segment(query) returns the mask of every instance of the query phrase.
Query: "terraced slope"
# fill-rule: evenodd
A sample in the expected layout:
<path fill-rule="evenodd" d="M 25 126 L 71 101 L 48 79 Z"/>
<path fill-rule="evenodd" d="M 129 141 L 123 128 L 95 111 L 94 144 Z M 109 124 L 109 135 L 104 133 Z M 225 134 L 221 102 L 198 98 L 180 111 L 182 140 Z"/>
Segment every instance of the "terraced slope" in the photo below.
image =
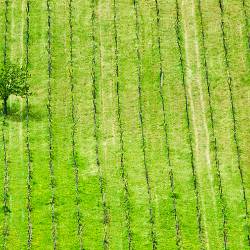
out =
<path fill-rule="evenodd" d="M 0 0 L 0 23 L 1 65 L 9 60 L 26 67 L 32 95 L 22 99 L 11 95 L 9 102 L 9 115 L 1 115 L 0 172 L 1 203 L 0 218 L 0 244 L 3 249 L 181 249 L 250 249 L 249 205 L 250 201 L 250 87 L 249 25 L 250 0 L 149 0 L 145 1 L 135 0 L 64 0 L 60 1 L 52 0 Z"/>

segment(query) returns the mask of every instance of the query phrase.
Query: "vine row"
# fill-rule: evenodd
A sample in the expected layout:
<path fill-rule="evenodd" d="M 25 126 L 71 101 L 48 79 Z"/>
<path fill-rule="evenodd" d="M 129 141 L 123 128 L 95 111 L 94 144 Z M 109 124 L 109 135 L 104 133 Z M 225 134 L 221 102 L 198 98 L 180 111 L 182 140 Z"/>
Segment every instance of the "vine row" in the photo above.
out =
<path fill-rule="evenodd" d="M 168 126 L 167 122 L 165 104 L 165 100 L 163 92 L 163 84 L 164 78 L 163 63 L 161 47 L 160 25 L 160 12 L 158 0 L 155 0 L 156 17 L 157 25 L 157 31 L 158 35 L 157 39 L 158 43 L 159 63 L 160 63 L 159 80 L 159 90 L 160 94 L 161 102 L 163 117 L 163 121 L 165 137 L 165 147 L 168 164 L 169 168 L 170 168 L 169 173 L 170 183 L 173 202 L 173 208 L 175 220 L 176 236 L 176 244 L 178 248 L 180 248 L 181 242 L 181 236 L 179 218 L 178 219 L 175 191 L 175 187 L 173 169 L 171 160 L 170 155 L 170 149 L 168 135 Z"/>
<path fill-rule="evenodd" d="M 119 128 L 120 144 L 120 165 L 122 181 L 123 181 L 124 195 L 125 215 L 127 230 L 128 244 L 128 248 L 131 249 L 133 248 L 132 244 L 133 240 L 131 225 L 131 211 L 130 198 L 129 200 L 130 194 L 129 196 L 128 182 L 126 170 L 124 164 L 124 146 L 123 133 L 124 133 L 122 125 L 121 110 L 120 90 L 119 73 L 119 63 L 118 50 L 117 17 L 116 0 L 113 1 L 114 15 L 114 29 L 115 51 L 115 62 L 116 84 L 117 106 L 117 116 Z"/>
<path fill-rule="evenodd" d="M 3 234 L 3 249 L 6 249 L 7 239 L 9 234 L 9 230 L 8 219 L 10 211 L 9 204 L 9 196 L 8 192 L 9 188 L 9 172 L 8 168 L 7 151 L 5 133 L 6 121 L 6 117 L 4 116 L 3 120 L 2 137 L 4 153 L 4 188 L 3 193 L 4 191 L 3 202 L 4 217 Z"/>
<path fill-rule="evenodd" d="M 32 177 L 31 154 L 30 145 L 29 118 L 29 99 L 27 94 L 25 98 L 26 104 L 26 143 L 27 155 L 28 163 L 27 161 L 28 167 L 27 188 L 27 200 L 28 220 L 28 249 L 31 249 L 32 241 L 32 224 L 31 215 L 32 207 L 31 203 L 32 191 L 31 185 Z M 27 0 L 26 13 L 26 40 L 25 44 L 26 56 L 26 84 L 27 84 L 29 65 L 29 42 L 30 22 L 30 2 L 31 1 Z"/>
<path fill-rule="evenodd" d="M 4 153 L 4 187 L 3 194 L 4 192 L 3 199 L 3 209 L 4 213 L 3 234 L 3 249 L 7 249 L 7 241 L 9 233 L 9 227 L 8 220 L 10 211 L 9 202 L 9 192 L 8 194 L 9 188 L 9 172 L 7 154 L 7 145 L 5 133 L 5 129 L 7 125 L 6 119 L 6 115 L 5 114 L 3 118 L 2 129 L 2 137 Z M 5 14 L 4 12 L 5 20 L 5 27 L 4 40 L 3 59 L 3 63 L 6 64 L 7 62 L 7 44 L 8 26 L 9 22 L 8 17 L 8 13 L 9 1 L 5 0 Z"/>
<path fill-rule="evenodd" d="M 98 170 L 99 176 L 100 192 L 101 194 L 103 213 L 104 235 L 103 244 L 104 249 L 109 249 L 109 237 L 108 232 L 109 220 L 109 211 L 107 205 L 105 194 L 104 179 L 101 167 L 99 156 L 99 135 L 98 137 L 99 124 L 97 115 L 97 106 L 98 88 L 97 84 L 96 67 L 96 57 L 97 51 L 96 30 L 95 28 L 96 24 L 96 0 L 92 0 L 92 14 L 91 18 L 92 30 L 92 56 L 93 54 L 92 63 L 92 90 L 94 121 L 94 136 L 96 145 L 95 146 L 96 162 Z"/>
<path fill-rule="evenodd" d="M 150 183 L 148 170 L 146 158 L 146 143 L 144 133 L 143 108 L 142 110 L 142 98 L 141 67 L 141 56 L 139 46 L 140 39 L 139 36 L 139 25 L 138 8 L 138 4 L 137 0 L 134 0 L 133 2 L 136 20 L 136 47 L 138 66 L 137 64 L 138 84 L 138 88 L 139 108 L 139 118 L 141 130 L 142 143 L 143 157 L 144 166 L 145 172 L 145 176 L 147 185 L 147 189 L 149 200 L 149 211 L 150 215 L 151 231 L 151 235 L 152 245 L 153 249 L 157 249 L 158 242 L 157 241 L 157 235 L 155 229 L 155 219 L 154 210 L 152 202 L 151 188 Z"/>
<path fill-rule="evenodd" d="M 249 218 L 248 205 L 246 195 L 246 191 L 244 179 L 243 170 L 241 164 L 240 146 L 239 143 L 238 138 L 236 114 L 236 110 L 234 102 L 233 85 L 233 81 L 231 72 L 230 67 L 228 48 L 228 46 L 226 40 L 225 26 L 224 17 L 224 4 L 223 0 L 219 0 L 219 5 L 221 16 L 221 28 L 222 38 L 224 53 L 225 63 L 227 75 L 227 79 L 229 91 L 231 107 L 232 118 L 233 124 L 233 130 L 234 142 L 236 147 L 237 161 L 238 168 L 240 175 L 242 190 L 245 209 L 245 218 L 247 230 L 247 237 L 249 247 L 250 245 L 250 241 L 249 222 Z"/>
<path fill-rule="evenodd" d="M 72 0 L 70 0 L 69 3 L 69 16 L 70 38 L 70 73 L 71 97 L 71 105 L 72 127 L 72 152 L 73 164 L 75 175 L 75 184 L 76 198 L 77 214 L 78 234 L 80 246 L 80 249 L 83 249 L 83 245 L 82 234 L 83 230 L 82 221 L 82 217 L 80 209 L 80 204 L 79 183 L 79 171 L 77 159 L 76 142 L 76 127 L 77 129 L 76 114 L 75 102 L 74 93 L 74 86 L 73 65 L 74 67 L 73 58 L 73 33 L 72 12 Z"/>
<path fill-rule="evenodd" d="M 4 15 L 5 19 L 5 26 L 4 41 L 4 47 L 3 51 L 4 55 L 3 54 L 4 58 L 4 64 L 6 64 L 7 60 L 7 51 L 8 47 L 7 44 L 8 26 L 9 23 L 8 16 L 9 0 L 5 0 L 5 11 Z"/>
<path fill-rule="evenodd" d="M 53 250 L 57 249 L 57 239 L 56 224 L 55 203 L 55 188 L 56 184 L 55 180 L 54 167 L 53 161 L 54 157 L 53 142 L 52 119 L 52 105 L 51 107 L 52 95 L 51 85 L 52 77 L 52 52 L 51 43 L 52 45 L 51 37 L 52 33 L 51 32 L 51 0 L 47 0 L 47 5 L 48 21 L 47 19 L 48 29 L 47 33 L 48 37 L 48 42 L 47 46 L 48 54 L 48 102 L 47 106 L 48 112 L 48 119 L 49 141 L 49 167 L 50 171 L 51 199 L 51 214 L 52 226 L 52 230 Z"/>
<path fill-rule="evenodd" d="M 249 26 L 249 18 L 247 12 L 246 8 L 247 10 L 247 8 L 245 0 L 242 0 L 242 4 L 244 16 L 246 28 L 247 37 L 248 49 L 249 50 L 250 48 L 250 41 Z M 248 52 L 249 55 L 249 51 Z"/>
<path fill-rule="evenodd" d="M 179 4 L 178 0 L 176 0 L 176 31 L 177 43 L 179 52 L 179 56 L 181 71 L 183 90 L 184 88 L 185 102 L 186 118 L 188 130 L 188 137 L 190 150 L 191 158 L 191 162 L 193 178 L 194 189 L 196 198 L 196 207 L 197 215 L 198 229 L 199 237 L 201 245 L 201 249 L 205 249 L 204 242 L 204 234 L 202 224 L 202 215 L 200 207 L 200 197 L 199 193 L 198 184 L 197 172 L 195 164 L 193 148 L 193 141 L 191 128 L 190 119 L 189 108 L 189 104 L 187 94 L 185 73 L 185 65 L 183 53 L 183 41 L 181 29 L 181 17 Z"/>

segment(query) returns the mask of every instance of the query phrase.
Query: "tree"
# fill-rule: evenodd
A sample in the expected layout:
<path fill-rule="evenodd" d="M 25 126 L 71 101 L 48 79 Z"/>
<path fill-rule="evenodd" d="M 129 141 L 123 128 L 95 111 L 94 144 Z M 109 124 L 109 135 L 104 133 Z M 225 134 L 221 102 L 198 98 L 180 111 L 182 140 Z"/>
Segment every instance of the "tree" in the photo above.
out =
<path fill-rule="evenodd" d="M 29 86 L 27 83 L 27 72 L 24 68 L 10 62 L 6 62 L 2 67 L 0 70 L 0 96 L 3 101 L 3 112 L 6 116 L 7 114 L 7 101 L 10 95 L 14 95 L 23 97 L 29 94 Z"/>

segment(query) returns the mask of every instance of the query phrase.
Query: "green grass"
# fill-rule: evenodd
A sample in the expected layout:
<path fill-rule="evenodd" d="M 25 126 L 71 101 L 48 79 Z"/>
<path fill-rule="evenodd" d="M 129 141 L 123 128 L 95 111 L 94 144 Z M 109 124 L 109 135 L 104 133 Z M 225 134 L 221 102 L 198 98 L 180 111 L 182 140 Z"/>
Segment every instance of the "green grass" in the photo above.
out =
<path fill-rule="evenodd" d="M 26 100 L 11 96 L 9 103 L 9 113 L 5 118 L 1 113 L 0 173 L 1 202 L 0 222 L 0 246 L 5 249 L 181 249 L 250 249 L 248 207 L 250 200 L 250 148 L 249 95 L 250 91 L 249 56 L 249 1 L 230 0 L 226 1 L 180 0 L 135 1 L 115 0 L 98 1 L 92 0 L 5 1 L 0 0 L 0 24 L 1 64 L 4 63 L 4 54 L 16 63 L 25 65 L 27 56 L 32 95 L 28 98 L 29 104 L 27 113 Z M 27 209 L 30 197 L 31 210 Z"/>

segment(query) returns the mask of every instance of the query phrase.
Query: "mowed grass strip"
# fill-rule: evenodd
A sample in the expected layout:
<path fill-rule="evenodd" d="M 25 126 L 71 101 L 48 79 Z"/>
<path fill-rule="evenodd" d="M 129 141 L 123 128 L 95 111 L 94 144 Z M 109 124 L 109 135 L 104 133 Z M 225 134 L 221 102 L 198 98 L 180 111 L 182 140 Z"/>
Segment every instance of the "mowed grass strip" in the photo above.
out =
<path fill-rule="evenodd" d="M 74 249 L 80 246 L 77 234 L 77 210 L 75 202 L 75 179 L 74 170 L 72 166 L 72 142 L 71 97 L 71 88 L 69 76 L 70 40 L 70 34 L 68 22 L 68 2 L 66 1 L 61 2 L 51 1 L 51 54 L 52 58 L 51 101 L 52 124 L 53 146 L 53 163 L 55 182 L 55 200 L 54 200 L 56 220 L 56 226 L 57 246 L 64 249 Z"/>
<path fill-rule="evenodd" d="M 163 60 L 162 49 L 161 24 L 162 26 L 161 14 L 161 10 L 160 3 L 156 0 L 155 3 L 155 15 L 150 14 L 154 17 L 152 21 L 156 23 L 156 33 L 152 33 L 156 40 L 153 40 L 153 44 L 155 44 L 155 49 L 158 50 L 158 67 L 159 67 L 158 72 L 158 85 L 161 103 L 161 107 L 163 120 L 163 128 L 165 140 L 164 145 L 166 161 L 167 161 L 170 184 L 171 194 L 173 207 L 173 211 L 175 220 L 176 242 L 177 247 L 182 246 L 180 222 L 176 205 L 175 184 L 175 178 L 173 173 L 173 169 L 172 160 L 170 156 L 169 135 L 169 126 L 166 113 L 166 107 L 165 96 L 163 91 L 163 87 L 165 83 L 164 78 Z M 164 230 L 160 230 L 161 233 Z M 158 44 L 158 49 L 157 47 Z"/>
<path fill-rule="evenodd" d="M 199 0 L 196 2 L 197 6 L 197 17 L 198 19 L 200 36 L 201 36 L 200 40 L 201 61 L 203 69 L 204 79 L 205 85 L 204 89 L 207 90 L 208 100 L 208 120 L 210 123 L 210 140 L 211 150 L 213 154 L 212 156 L 213 160 L 213 166 L 215 169 L 216 175 L 215 180 L 215 184 L 217 184 L 219 200 L 220 201 L 219 205 L 221 210 L 222 224 L 223 238 L 224 248 L 227 249 L 227 213 L 223 188 L 222 181 L 221 172 L 221 168 L 220 163 L 218 157 L 218 146 L 217 139 L 215 134 L 214 121 L 214 108 L 211 101 L 211 94 L 210 73 L 208 69 L 207 45 L 203 21 L 202 2 Z"/>
<path fill-rule="evenodd" d="M 117 15 L 119 18 L 117 21 L 119 48 L 119 70 L 120 92 L 121 116 L 123 117 L 122 126 L 124 129 L 123 137 L 124 145 L 124 165 L 127 171 L 127 176 L 131 205 L 131 228 L 133 241 L 132 246 L 136 249 L 141 248 L 148 249 L 152 249 L 150 217 L 149 209 L 147 184 L 145 176 L 145 172 L 143 155 L 141 131 L 139 116 L 138 89 L 138 82 L 136 42 L 136 18 L 133 3 L 131 2 L 126 2 L 120 1 L 116 3 L 117 9 Z"/>
<path fill-rule="evenodd" d="M 109 248 L 114 249 L 127 248 L 129 243 L 127 235 L 127 224 L 125 215 L 127 207 L 124 201 L 124 185 L 121 178 L 120 159 L 120 146 L 119 127 L 117 117 L 117 104 L 116 81 L 115 46 L 114 39 L 109 39 L 114 37 L 113 22 L 113 1 L 107 1 L 104 3 L 98 3 L 97 8 L 98 28 L 96 29 L 99 43 L 98 51 L 99 57 L 98 65 L 100 69 L 98 99 L 100 130 L 99 129 L 100 155 L 100 163 L 102 167 L 105 184 L 106 198 L 109 211 L 108 214 L 109 225 L 108 229 L 109 241 Z"/>
<path fill-rule="evenodd" d="M 127 248 L 130 249 L 133 247 L 133 233 L 131 227 L 131 204 L 129 190 L 129 185 L 127 175 L 127 170 L 124 164 L 124 137 L 123 118 L 121 114 L 122 110 L 121 109 L 120 86 L 121 84 L 120 80 L 119 55 L 119 38 L 117 22 L 118 17 L 117 12 L 117 7 L 116 0 L 113 0 L 113 29 L 114 36 L 113 34 L 114 40 L 114 55 L 115 53 L 114 59 L 115 65 L 114 63 L 115 71 L 115 83 L 117 103 L 117 108 L 116 106 L 117 114 L 117 118 L 119 138 L 119 142 L 120 172 L 121 177 L 123 185 L 123 198 L 122 196 L 124 210 L 123 211 L 124 217 L 124 221 L 126 225 L 126 233 L 127 243 L 124 239 L 124 243 Z M 124 236 L 124 231 L 123 234 Z"/>
<path fill-rule="evenodd" d="M 202 213 L 200 193 L 199 186 L 199 180 L 197 174 L 197 168 L 193 143 L 194 143 L 194 137 L 192 133 L 192 127 L 191 120 L 192 120 L 190 107 L 190 103 L 187 83 L 187 67 L 186 63 L 187 63 L 185 43 L 184 24 L 185 24 L 184 20 L 185 16 L 183 18 L 183 7 L 178 0 L 175 2 L 176 24 L 175 28 L 176 32 L 177 51 L 179 56 L 179 63 L 180 69 L 178 73 L 180 74 L 184 97 L 185 116 L 185 120 L 187 128 L 186 135 L 187 133 L 187 138 L 188 146 L 190 161 L 192 172 L 192 177 L 193 185 L 195 196 L 195 200 L 196 216 L 198 227 L 198 235 L 199 243 L 196 247 L 200 247 L 201 249 L 205 248 L 204 233 L 204 229 L 202 223 L 203 217 Z M 188 241 L 187 244 L 191 244 Z"/>
<path fill-rule="evenodd" d="M 151 233 L 152 248 L 155 249 L 157 248 L 157 233 L 155 227 L 155 215 L 154 206 L 152 201 L 151 184 L 151 180 L 149 175 L 148 166 L 148 162 L 146 154 L 146 144 L 145 135 L 144 114 L 142 102 L 142 61 L 140 44 L 141 38 L 141 33 L 139 12 L 139 8 L 140 8 L 138 3 L 137 0 L 133 1 L 135 16 L 135 21 L 136 39 L 135 43 L 137 58 L 137 74 L 138 80 L 137 78 L 138 84 L 138 99 L 139 111 L 138 109 L 139 117 L 139 121 L 141 132 L 141 143 L 143 154 L 143 162 L 147 187 L 149 212 L 150 215 Z"/>
<path fill-rule="evenodd" d="M 155 3 L 147 4 L 138 2 L 138 6 L 139 36 L 139 46 L 141 58 L 141 102 L 143 114 L 143 125 L 145 141 L 145 152 L 150 184 L 151 200 L 157 241 L 155 245 L 159 248 L 164 248 L 167 244 L 169 249 L 179 248 L 181 243 L 180 238 L 179 224 L 176 212 L 176 201 L 173 178 L 173 174 L 171 170 L 171 164 L 169 161 L 169 148 L 167 134 L 165 106 L 165 100 L 163 94 L 164 77 L 161 62 L 158 40 L 160 35 L 157 24 L 157 16 L 155 8 Z M 149 26 L 145 24 L 148 22 L 152 24 Z"/>
<path fill-rule="evenodd" d="M 211 125 L 209 117 L 209 105 L 208 94 L 205 87 L 203 70 L 201 62 L 201 54 L 200 43 L 201 37 L 199 32 L 197 16 L 197 7 L 195 1 L 185 1 L 182 8 L 183 20 L 183 35 L 185 54 L 186 80 L 187 86 L 187 92 L 190 111 L 190 116 L 193 139 L 193 145 L 195 161 L 197 168 L 197 175 L 199 182 L 199 189 L 201 201 L 202 221 L 204 232 L 204 242 L 207 248 L 211 247 L 212 248 L 219 246 L 223 247 L 224 240 L 220 230 L 223 225 L 221 211 L 219 207 L 219 196 L 216 194 L 218 189 L 215 180 L 216 172 L 214 166 L 213 150 L 210 149 Z M 191 15 L 191 21 L 188 20 Z"/>
<path fill-rule="evenodd" d="M 244 228 L 245 214 L 242 192 L 241 179 L 239 174 L 239 170 L 237 166 L 237 152 L 234 138 L 232 112 L 230 93 L 228 84 L 227 71 L 225 63 L 225 50 L 224 52 L 221 24 L 221 11 L 218 1 L 213 1 L 202 4 L 203 21 L 206 39 L 207 57 L 208 72 L 210 76 L 211 96 L 211 103 L 214 108 L 214 125 L 215 135 L 217 139 L 218 153 L 218 159 L 220 163 L 222 185 L 224 188 L 224 194 L 227 212 L 227 240 L 229 248 L 244 248 L 246 236 Z"/>
<path fill-rule="evenodd" d="M 99 50 L 100 38 L 98 35 L 98 29 L 97 1 L 93 0 L 91 5 L 92 9 L 91 23 L 92 25 L 92 66 L 91 70 L 92 80 L 92 91 L 93 113 L 93 121 L 94 129 L 95 147 L 96 165 L 98 173 L 100 189 L 102 203 L 103 215 L 103 224 L 104 232 L 103 245 L 104 249 L 109 249 L 109 229 L 110 223 L 109 204 L 107 204 L 106 191 L 106 182 L 103 167 L 100 160 L 100 105 L 99 101 L 100 95 L 100 79 L 101 75 L 100 60 L 101 59 L 98 55 Z"/>
<path fill-rule="evenodd" d="M 8 241 L 6 245 L 7 248 L 11 247 L 15 249 L 21 249 L 27 247 L 27 200 L 27 165 L 25 147 L 25 136 L 26 132 L 25 125 L 25 117 L 23 112 L 25 109 L 25 105 L 21 97 L 10 96 L 9 101 L 9 116 L 6 117 L 8 140 L 6 144 L 8 149 L 7 153 L 9 162 L 8 166 L 9 172 L 9 207 L 10 211 L 9 222 L 9 228 Z M 9 20 L 8 45 L 9 49 L 7 53 L 7 57 L 10 61 L 19 65 L 25 64 L 25 42 L 26 8 L 26 1 L 22 2 L 12 1 L 9 5 L 9 10 L 8 14 Z"/>
<path fill-rule="evenodd" d="M 47 40 L 47 9 L 46 2 L 42 3 L 38 3 L 30 2 L 29 24 L 29 73 L 31 77 L 29 80 L 30 87 L 33 94 L 29 98 L 29 135 L 30 147 L 32 151 L 32 155 L 31 159 L 32 163 L 32 178 L 31 182 L 32 188 L 31 204 L 32 208 L 31 212 L 32 228 L 32 247 L 36 249 L 53 248 L 51 229 L 51 208 L 50 204 L 51 194 L 50 182 L 49 161 L 49 134 L 48 130 L 47 97 L 48 89 L 47 91 L 48 78 L 47 67 L 48 69 Z"/>
<path fill-rule="evenodd" d="M 221 29 L 223 44 L 225 64 L 227 76 L 227 80 L 229 92 L 230 102 L 231 106 L 231 110 L 233 125 L 233 131 L 234 143 L 236 148 L 237 160 L 237 164 L 239 171 L 241 182 L 242 191 L 244 203 L 245 203 L 246 221 L 248 220 L 248 211 L 246 195 L 245 186 L 242 167 L 241 164 L 241 157 L 240 146 L 238 136 L 238 131 L 236 117 L 237 116 L 234 101 L 235 96 L 234 95 L 233 83 L 233 79 L 231 71 L 231 63 L 229 60 L 229 45 L 227 41 L 226 42 L 227 36 L 225 29 L 225 9 L 224 2 L 225 1 L 221 0 L 219 2 L 221 17 Z M 250 239 L 249 234 L 248 235 L 248 239 Z"/>
<path fill-rule="evenodd" d="M 72 47 L 74 58 L 73 70 L 74 74 L 74 86 L 75 114 L 76 122 L 75 135 L 78 166 L 79 181 L 78 186 L 80 203 L 79 201 L 79 208 L 82 215 L 82 228 L 83 248 L 88 249 L 99 249 L 103 248 L 104 231 L 103 220 L 103 211 L 98 169 L 96 163 L 96 142 L 94 134 L 93 92 L 92 75 L 93 46 L 92 29 L 92 2 L 79 0 L 81 1 L 73 1 L 72 6 L 74 13 L 72 16 L 72 24 L 74 28 L 74 37 Z"/>
<path fill-rule="evenodd" d="M 1 216 L 1 232 L 0 243 L 3 249 L 6 245 L 8 233 L 8 228 L 9 202 L 8 190 L 9 184 L 9 177 L 8 162 L 7 155 L 6 124 L 6 118 L 1 111 L 1 168 L 1 191 L 2 189 L 1 196 L 2 205 Z M 7 47 L 8 25 L 9 27 L 8 20 L 8 1 L 1 1 L 1 6 L 4 7 L 0 9 L 1 10 L 0 14 L 2 26 L 1 24 L 1 30 L 1 55 L 0 60 L 3 65 L 6 61 L 7 53 Z"/>
<path fill-rule="evenodd" d="M 80 249 L 84 248 L 83 247 L 82 231 L 82 217 L 80 209 L 80 205 L 81 199 L 80 201 L 79 186 L 79 172 L 78 155 L 76 135 L 77 123 L 77 115 L 76 111 L 77 105 L 75 98 L 75 89 L 74 66 L 74 62 L 75 56 L 73 52 L 74 35 L 73 14 L 74 16 L 73 2 L 74 1 L 70 0 L 68 4 L 69 13 L 68 14 L 69 30 L 70 42 L 69 40 L 70 45 L 69 66 L 69 75 L 71 87 L 71 111 L 72 125 L 71 132 L 72 136 L 71 140 L 72 146 L 72 165 L 74 170 L 75 176 L 75 202 L 77 209 L 76 207 L 77 227 L 77 232 L 79 239 Z"/>
<path fill-rule="evenodd" d="M 248 168 L 249 164 L 249 158 L 248 154 L 249 150 L 249 143 L 250 137 L 248 136 L 249 128 L 249 121 L 248 117 L 250 113 L 249 105 L 245 105 L 249 102 L 249 80 L 250 76 L 249 65 L 249 55 L 248 38 L 245 33 L 247 23 L 243 23 L 246 17 L 245 8 L 240 1 L 231 1 L 229 2 L 224 2 L 224 22 L 225 40 L 228 50 L 227 56 L 229 63 L 229 69 L 231 73 L 232 81 L 232 90 L 231 90 L 235 116 L 235 131 L 238 147 L 237 153 L 239 158 L 238 163 L 239 173 L 241 177 L 242 189 L 242 193 L 246 216 L 244 227 L 249 247 L 250 245 L 250 236 L 249 213 L 250 194 L 249 189 L 250 176 Z"/>

